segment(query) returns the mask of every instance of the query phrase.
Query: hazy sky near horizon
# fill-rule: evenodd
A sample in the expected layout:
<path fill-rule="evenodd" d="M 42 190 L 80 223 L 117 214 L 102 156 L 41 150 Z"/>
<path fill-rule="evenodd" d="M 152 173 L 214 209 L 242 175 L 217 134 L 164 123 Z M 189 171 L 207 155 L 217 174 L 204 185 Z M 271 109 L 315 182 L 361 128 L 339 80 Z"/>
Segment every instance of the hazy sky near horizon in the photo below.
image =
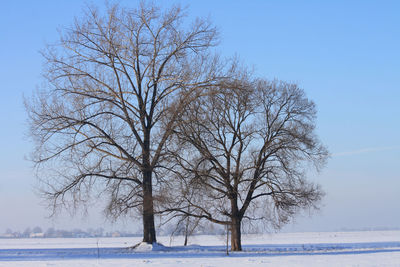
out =
<path fill-rule="evenodd" d="M 175 2 L 188 7 L 188 22 L 197 16 L 210 18 L 221 32 L 221 42 L 218 49 L 224 56 L 238 55 L 245 63 L 254 67 L 257 74 L 268 78 L 296 82 L 306 91 L 308 97 L 316 102 L 318 111 L 317 133 L 332 155 L 325 169 L 309 178 L 319 182 L 326 193 L 321 210 L 311 216 L 299 217 L 296 223 L 285 227 L 286 231 L 330 231 L 345 228 L 354 229 L 384 227 L 391 228 L 400 228 L 400 7 L 400 1 L 266 1 L 262 0 L 242 1 L 235 0 L 169 1 L 158 1 L 164 8 Z M 30 152 L 33 146 L 24 138 L 27 131 L 26 114 L 23 105 L 23 95 L 28 96 L 41 84 L 41 72 L 43 61 L 39 51 L 48 43 L 54 43 L 59 39 L 57 28 L 67 27 L 72 23 L 74 16 L 81 16 L 85 1 L 74 0 L 56 1 L 46 0 L 28 1 L 2 1 L 0 16 L 0 176 L 0 233 L 9 228 L 19 230 L 37 225 L 60 228 L 113 226 L 104 222 L 96 207 L 88 216 L 72 218 L 66 213 L 53 220 L 43 218 L 49 214 L 33 191 L 36 182 L 30 163 L 24 159 Z M 133 222 L 118 222 L 130 229 L 135 229 L 134 224 L 140 225 L 141 221 Z M 123 6 L 135 6 L 139 1 L 120 1 Z M 96 1 L 100 6 L 104 6 L 103 1 Z"/>

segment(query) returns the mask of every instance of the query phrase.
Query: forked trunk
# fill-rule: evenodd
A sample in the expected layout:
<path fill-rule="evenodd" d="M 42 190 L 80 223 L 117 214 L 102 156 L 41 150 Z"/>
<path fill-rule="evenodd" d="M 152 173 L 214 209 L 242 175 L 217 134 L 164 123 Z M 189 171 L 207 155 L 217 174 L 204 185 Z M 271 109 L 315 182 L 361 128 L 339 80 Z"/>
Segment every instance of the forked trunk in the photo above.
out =
<path fill-rule="evenodd" d="M 143 175 L 143 242 L 151 244 L 156 242 L 156 236 L 154 220 L 153 198 L 152 193 L 152 171 L 145 171 Z"/>

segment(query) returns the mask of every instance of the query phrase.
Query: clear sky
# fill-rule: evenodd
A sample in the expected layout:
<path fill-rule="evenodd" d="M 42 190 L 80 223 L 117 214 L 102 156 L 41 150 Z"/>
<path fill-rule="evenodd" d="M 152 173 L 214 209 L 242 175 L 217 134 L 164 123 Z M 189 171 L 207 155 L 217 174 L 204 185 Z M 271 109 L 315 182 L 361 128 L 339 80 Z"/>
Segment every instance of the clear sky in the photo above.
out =
<path fill-rule="evenodd" d="M 209 16 L 221 33 L 221 43 L 218 49 L 225 56 L 237 54 L 244 62 L 255 67 L 257 74 L 265 77 L 297 82 L 316 103 L 318 108 L 318 135 L 332 154 L 327 167 L 319 174 L 309 177 L 321 184 L 326 193 L 321 211 L 298 219 L 297 223 L 286 227 L 285 231 L 326 231 L 383 227 L 392 228 L 400 227 L 400 15 L 400 1 L 274 1 L 262 0 L 242 1 L 225 0 L 167 1 L 158 1 L 164 6 L 177 2 L 187 7 L 190 17 Z M 57 41 L 58 35 L 57 28 L 70 25 L 74 16 L 80 16 L 84 2 L 76 0 L 52 1 L 39 0 L 33 1 L 2 1 L 0 12 L 0 217 L 0 234 L 8 227 L 17 230 L 37 225 L 59 228 L 113 226 L 104 223 L 99 214 L 94 210 L 88 216 L 72 218 L 65 214 L 56 219 L 49 220 L 44 218 L 48 214 L 33 191 L 35 180 L 30 163 L 23 159 L 31 152 L 32 145 L 24 138 L 27 131 L 26 116 L 23 105 L 23 95 L 29 96 L 36 87 L 40 87 L 42 62 L 39 51 L 45 44 Z M 123 5 L 134 6 L 138 1 L 121 1 Z M 135 228 L 131 222 L 127 222 L 128 230 Z"/>

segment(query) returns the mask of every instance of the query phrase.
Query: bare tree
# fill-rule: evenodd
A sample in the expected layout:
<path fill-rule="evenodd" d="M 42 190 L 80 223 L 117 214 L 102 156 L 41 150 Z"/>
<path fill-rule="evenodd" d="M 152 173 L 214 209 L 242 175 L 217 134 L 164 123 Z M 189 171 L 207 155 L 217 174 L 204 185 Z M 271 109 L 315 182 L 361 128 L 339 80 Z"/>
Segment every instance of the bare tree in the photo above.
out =
<path fill-rule="evenodd" d="M 193 235 L 195 231 L 198 227 L 202 227 L 201 222 L 201 217 L 194 217 L 190 216 L 191 212 L 191 207 L 192 206 L 188 205 L 185 214 L 177 213 L 173 214 L 173 215 L 168 217 L 168 218 L 163 224 L 173 221 L 172 222 L 175 226 L 170 234 L 171 241 L 174 235 L 184 235 L 184 240 L 183 245 L 187 247 L 189 237 Z M 186 199 L 192 199 L 196 191 L 190 189 L 192 188 L 187 188 L 186 193 L 180 192 L 177 194 L 184 194 Z M 183 188 L 175 185 L 175 190 L 172 194 L 167 192 L 168 195 L 176 196 L 176 189 Z M 175 200 L 169 200 L 170 203 L 175 203 Z M 179 199 L 182 196 L 178 196 Z M 190 185 L 185 185 L 188 186 Z"/>
<path fill-rule="evenodd" d="M 314 132 L 315 126 L 316 111 L 314 103 L 306 98 L 304 91 L 295 84 L 276 81 L 270 82 L 260 79 L 252 80 L 247 72 L 239 72 L 231 79 L 226 81 L 208 95 L 199 98 L 188 106 L 181 126 L 176 129 L 175 146 L 170 145 L 170 152 L 176 165 L 171 170 L 177 178 L 174 186 L 181 189 L 180 196 L 174 204 L 166 203 L 165 210 L 187 216 L 203 218 L 215 223 L 228 226 L 231 232 L 231 250 L 236 251 L 241 250 L 241 224 L 244 219 L 252 220 L 257 219 L 264 220 L 278 227 L 289 221 L 300 209 L 316 207 L 323 194 L 319 186 L 306 180 L 306 171 L 313 165 L 317 170 L 324 165 L 328 154 L 326 149 L 320 143 Z"/>
<path fill-rule="evenodd" d="M 165 145 L 186 105 L 198 96 L 202 90 L 214 82 L 219 65 L 214 57 L 210 56 L 209 48 L 216 44 L 217 30 L 207 21 L 198 18 L 189 26 L 183 24 L 184 13 L 178 6 L 162 12 L 158 7 L 142 4 L 136 9 L 121 8 L 117 5 L 109 7 L 104 15 L 95 8 L 88 8 L 83 20 L 76 19 L 74 24 L 62 33 L 58 44 L 49 46 L 42 53 L 46 61 L 44 72 L 47 85 L 26 102 L 31 132 L 36 145 L 32 158 L 36 164 L 45 196 L 49 198 L 54 208 L 63 205 L 77 207 L 91 196 L 108 201 L 107 213 L 115 218 L 136 208 L 141 213 L 143 220 L 143 241 L 149 243 L 157 242 L 154 224 L 154 209 L 159 196 L 155 190 L 164 180 L 157 171 L 162 164 Z"/>

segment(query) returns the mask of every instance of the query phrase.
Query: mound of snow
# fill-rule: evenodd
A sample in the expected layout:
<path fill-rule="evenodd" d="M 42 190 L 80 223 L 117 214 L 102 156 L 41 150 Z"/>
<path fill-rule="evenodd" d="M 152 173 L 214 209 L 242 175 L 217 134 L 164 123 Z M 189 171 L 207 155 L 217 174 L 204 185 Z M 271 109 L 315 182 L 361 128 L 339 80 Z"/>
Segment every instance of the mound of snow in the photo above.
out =
<path fill-rule="evenodd" d="M 159 243 L 155 243 L 151 244 L 144 242 L 142 242 L 140 243 L 134 247 L 134 251 L 137 252 L 144 252 L 157 251 L 161 251 L 166 250 L 166 247 Z"/>
<path fill-rule="evenodd" d="M 143 242 L 139 243 L 139 244 L 135 246 L 134 251 L 141 252 L 146 252 L 151 251 L 153 250 L 153 246 L 154 245 L 150 244 L 144 242 Z"/>

